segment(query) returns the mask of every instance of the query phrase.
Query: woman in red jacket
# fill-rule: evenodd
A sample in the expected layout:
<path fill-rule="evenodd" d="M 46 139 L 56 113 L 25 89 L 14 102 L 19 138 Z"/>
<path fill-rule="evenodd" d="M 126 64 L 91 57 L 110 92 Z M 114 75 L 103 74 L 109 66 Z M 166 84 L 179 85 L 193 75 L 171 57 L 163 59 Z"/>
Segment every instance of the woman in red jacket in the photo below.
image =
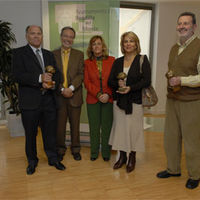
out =
<path fill-rule="evenodd" d="M 86 97 L 87 105 L 87 112 L 88 116 L 90 133 L 91 155 L 90 159 L 93 161 L 97 159 L 99 152 L 100 146 L 101 142 L 101 151 L 104 161 L 108 161 L 110 158 L 110 147 L 108 143 L 109 138 L 112 125 L 113 113 L 113 107 L 112 103 L 113 101 L 111 96 L 112 94 L 111 90 L 108 86 L 107 83 L 114 60 L 114 57 L 108 56 L 107 49 L 104 41 L 102 37 L 97 35 L 98 36 L 93 36 L 90 40 L 89 45 L 87 51 L 88 58 L 85 62 L 84 71 L 84 81 L 85 87 L 87 91 L 87 99 Z"/>

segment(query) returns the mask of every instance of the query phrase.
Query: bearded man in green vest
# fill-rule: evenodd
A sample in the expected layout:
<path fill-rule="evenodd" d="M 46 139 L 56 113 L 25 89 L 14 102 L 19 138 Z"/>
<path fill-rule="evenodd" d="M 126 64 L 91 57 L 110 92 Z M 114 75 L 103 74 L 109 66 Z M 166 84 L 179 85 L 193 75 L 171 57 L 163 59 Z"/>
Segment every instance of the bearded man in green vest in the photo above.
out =
<path fill-rule="evenodd" d="M 186 183 L 186 188 L 193 189 L 198 186 L 200 177 L 200 41 L 194 33 L 197 27 L 196 22 L 196 18 L 194 14 L 189 12 L 184 12 L 178 17 L 177 26 L 177 32 L 180 40 L 171 49 L 169 57 L 168 66 L 169 71 L 166 75 L 168 79 L 168 89 L 166 107 L 166 115 L 164 135 L 164 144 L 167 160 L 167 169 L 158 173 L 156 177 L 161 178 L 177 177 L 181 176 L 181 163 L 182 141 L 183 140 L 186 158 L 186 162 L 189 178 Z"/>

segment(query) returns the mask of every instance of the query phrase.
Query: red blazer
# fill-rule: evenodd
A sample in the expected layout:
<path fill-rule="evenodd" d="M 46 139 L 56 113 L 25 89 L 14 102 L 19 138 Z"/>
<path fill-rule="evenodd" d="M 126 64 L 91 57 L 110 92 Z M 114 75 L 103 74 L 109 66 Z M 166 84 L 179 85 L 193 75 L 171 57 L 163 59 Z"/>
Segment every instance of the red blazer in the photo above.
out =
<path fill-rule="evenodd" d="M 97 95 L 98 92 L 100 92 L 100 81 L 99 72 L 96 64 L 96 60 L 92 60 L 88 59 L 83 63 L 85 64 L 84 69 L 84 84 L 87 91 L 87 93 L 86 102 L 89 104 L 94 104 L 98 102 Z M 105 93 L 109 94 L 110 98 L 109 97 L 109 102 L 112 102 L 112 92 L 110 86 L 109 88 L 107 83 L 111 71 L 112 65 L 115 59 L 115 58 L 110 56 L 106 59 L 103 59 L 102 68 L 102 85 L 103 93 Z"/>

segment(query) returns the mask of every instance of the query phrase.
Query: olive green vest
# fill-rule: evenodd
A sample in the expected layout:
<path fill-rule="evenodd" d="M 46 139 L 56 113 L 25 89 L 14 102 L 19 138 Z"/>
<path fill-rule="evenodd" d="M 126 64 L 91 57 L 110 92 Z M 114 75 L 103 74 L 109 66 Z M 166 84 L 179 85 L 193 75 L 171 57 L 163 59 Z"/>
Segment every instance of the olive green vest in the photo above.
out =
<path fill-rule="evenodd" d="M 197 67 L 198 62 L 200 54 L 200 39 L 196 38 L 183 50 L 183 52 L 182 53 L 178 55 L 178 51 L 179 47 L 176 43 L 172 48 L 170 52 L 168 64 L 168 68 L 172 71 L 174 76 L 183 76 L 196 75 L 198 74 Z M 191 87 L 181 86 L 181 88 L 179 91 L 175 92 L 174 93 L 172 89 L 168 88 L 168 92 L 167 97 L 179 100 L 186 101 L 200 100 L 200 87 L 193 88 Z"/>

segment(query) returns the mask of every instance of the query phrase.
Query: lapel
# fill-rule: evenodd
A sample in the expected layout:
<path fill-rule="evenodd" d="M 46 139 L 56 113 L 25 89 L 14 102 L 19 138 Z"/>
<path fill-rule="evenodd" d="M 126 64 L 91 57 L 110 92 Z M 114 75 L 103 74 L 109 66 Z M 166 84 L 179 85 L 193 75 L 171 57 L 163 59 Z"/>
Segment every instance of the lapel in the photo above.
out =
<path fill-rule="evenodd" d="M 91 62 L 91 67 L 90 65 L 89 70 L 94 76 L 94 73 L 98 81 L 100 79 L 99 72 L 99 71 L 97 67 L 96 59 L 93 59 Z M 103 62 L 102 64 L 102 74 L 103 72 Z"/>
<path fill-rule="evenodd" d="M 48 57 L 46 51 L 45 52 L 43 48 L 41 49 L 43 56 L 44 66 L 45 68 L 48 64 L 48 60 L 47 62 Z"/>
<path fill-rule="evenodd" d="M 124 60 L 124 56 L 120 58 L 119 61 L 119 72 L 123 72 Z"/>
<path fill-rule="evenodd" d="M 136 55 L 131 64 L 127 75 L 127 79 L 130 76 L 130 74 L 132 74 L 135 67 L 137 67 L 137 63 L 139 62 L 139 58 L 141 57 L 138 55 Z M 123 59 L 123 63 L 124 63 L 124 59 Z M 124 57 L 123 57 L 124 58 Z"/>
<path fill-rule="evenodd" d="M 54 57 L 56 61 L 56 65 L 58 69 L 61 76 L 59 77 L 61 78 L 60 81 L 61 85 L 64 81 L 63 70 L 62 55 L 61 48 L 54 50 L 53 53 Z"/>
<path fill-rule="evenodd" d="M 64 79 L 63 72 L 63 67 L 61 53 L 61 48 L 58 49 L 54 50 L 53 53 L 56 63 L 56 67 L 58 68 L 60 75 L 61 80 L 60 80 L 62 84 Z"/>
<path fill-rule="evenodd" d="M 57 67 L 59 68 L 60 72 L 62 72 L 63 75 L 63 66 L 61 54 L 61 48 L 57 49 L 59 50 L 54 51 L 55 58 L 57 63 Z"/>
<path fill-rule="evenodd" d="M 71 48 L 69 59 L 68 63 L 68 67 L 67 76 L 69 76 L 70 72 L 74 70 L 73 63 L 74 65 L 74 60 L 76 60 L 77 59 L 76 54 L 73 48 Z"/>
<path fill-rule="evenodd" d="M 25 47 L 25 55 L 26 53 L 29 59 L 30 57 L 30 62 L 33 61 L 40 70 L 42 70 L 39 62 L 35 54 L 29 45 L 27 44 Z"/>
<path fill-rule="evenodd" d="M 107 61 L 108 63 L 108 60 L 107 59 L 103 59 L 102 62 L 102 76 L 103 78 L 105 74 L 106 74 L 108 70 L 106 69 L 108 65 Z"/>
<path fill-rule="evenodd" d="M 92 69 L 92 73 L 95 73 L 99 80 L 100 78 L 100 76 L 97 64 L 97 60 L 95 59 L 92 60 L 94 68 Z M 101 75 L 103 75 L 103 64 L 104 64 L 102 60 L 102 70 Z"/>

